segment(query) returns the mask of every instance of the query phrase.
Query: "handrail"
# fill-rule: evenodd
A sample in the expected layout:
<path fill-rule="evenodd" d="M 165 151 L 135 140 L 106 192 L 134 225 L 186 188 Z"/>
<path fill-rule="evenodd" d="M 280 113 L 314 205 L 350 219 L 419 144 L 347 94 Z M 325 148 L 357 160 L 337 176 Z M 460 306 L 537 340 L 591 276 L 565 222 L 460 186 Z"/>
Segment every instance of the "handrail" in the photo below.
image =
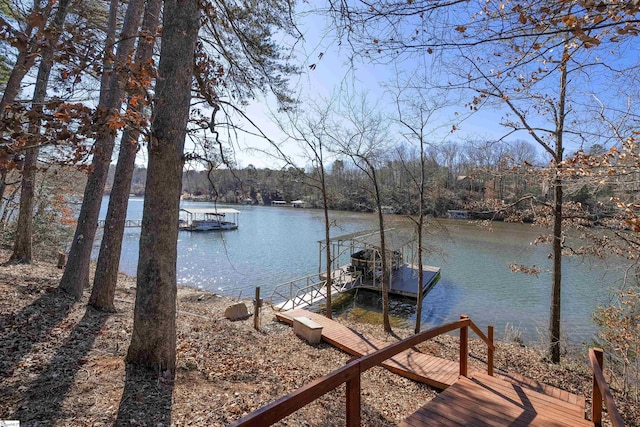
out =
<path fill-rule="evenodd" d="M 493 376 L 493 365 L 494 355 L 495 349 L 494 342 L 494 329 L 493 325 L 488 325 L 488 336 L 485 336 L 484 334 L 474 322 L 470 320 L 470 327 L 479 338 L 484 341 L 487 346 L 487 357 L 488 375 Z"/>
<path fill-rule="evenodd" d="M 606 380 L 602 371 L 603 363 L 603 350 L 600 348 L 591 348 L 589 351 L 589 359 L 593 374 L 592 407 L 592 422 L 596 425 L 601 425 L 602 417 L 602 408 L 603 400 L 608 412 L 611 423 L 614 427 L 624 427 L 624 422 L 618 410 Z"/>
<path fill-rule="evenodd" d="M 426 330 L 376 351 L 370 354 L 362 356 L 349 362 L 344 366 L 334 371 L 251 413 L 230 425 L 232 427 L 268 426 L 277 422 L 332 390 L 345 383 L 347 384 L 346 397 L 347 426 L 360 426 L 360 377 L 362 373 L 371 368 L 379 365 L 386 360 L 425 341 L 455 330 L 468 328 L 472 322 L 468 317 L 463 316 L 460 320 Z"/>
<path fill-rule="evenodd" d="M 270 299 L 271 305 L 275 305 L 275 297 L 283 298 L 284 302 L 291 301 L 293 306 L 288 308 L 295 308 L 303 304 L 309 304 L 313 302 L 313 299 L 321 295 L 322 289 L 326 287 L 327 280 L 314 281 L 315 275 L 310 275 L 279 284 L 273 289 Z M 339 292 L 346 290 L 344 278 L 349 274 L 352 278 L 352 282 L 361 282 L 362 278 L 360 274 L 346 273 L 340 270 L 340 274 L 332 281 L 332 288 Z M 311 293 L 311 299 L 309 302 L 305 297 Z M 284 294 L 282 290 L 284 288 L 288 290 L 288 295 Z M 297 284 L 305 280 L 305 285 Z"/>

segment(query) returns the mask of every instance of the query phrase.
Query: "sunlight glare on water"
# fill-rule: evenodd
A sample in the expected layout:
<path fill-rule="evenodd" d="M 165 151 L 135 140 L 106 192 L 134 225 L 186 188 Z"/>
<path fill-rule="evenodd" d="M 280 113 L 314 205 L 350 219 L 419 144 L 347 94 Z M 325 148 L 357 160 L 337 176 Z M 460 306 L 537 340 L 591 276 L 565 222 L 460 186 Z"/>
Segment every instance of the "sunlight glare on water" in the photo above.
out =
<path fill-rule="evenodd" d="M 434 226 L 427 241 L 433 254 L 424 263 L 441 267 L 442 279 L 424 299 L 422 321 L 428 327 L 457 319 L 464 312 L 485 329 L 490 322 L 495 325 L 497 339 L 514 330 L 526 341 L 536 340 L 545 332 L 549 314 L 551 262 L 548 258 L 550 246 L 530 244 L 545 230 L 522 224 L 495 223 L 486 228 L 463 220 L 438 220 L 447 227 L 445 232 Z M 177 275 L 178 283 L 236 297 L 251 298 L 257 286 L 261 287 L 263 298 L 268 299 L 277 284 L 318 273 L 318 242 L 324 235 L 323 215 L 319 210 L 256 206 L 235 206 L 240 212 L 238 230 L 222 232 L 179 232 Z M 564 258 L 562 315 L 564 334 L 574 343 L 588 340 L 595 329 L 590 317 L 597 304 L 609 302 L 611 286 L 620 279 L 621 273 L 599 260 L 591 262 L 575 258 Z M 332 211 L 331 216 L 338 226 L 332 230 L 332 236 L 376 228 L 376 215 Z M 136 275 L 140 228 L 126 228 L 120 270 L 131 275 Z M 397 301 L 392 307 L 393 313 L 410 324 L 415 320 L 415 306 Z M 536 276 L 512 273 L 508 265 L 514 263 L 541 267 L 542 272 Z M 350 304 L 375 313 L 379 298 L 358 296 Z M 141 219 L 143 204 L 141 198 L 131 198 L 127 219 Z M 214 207 L 209 203 L 183 202 L 183 207 Z M 107 200 L 105 197 L 101 218 L 105 217 Z M 99 240 L 94 247 L 94 257 L 98 256 Z"/>

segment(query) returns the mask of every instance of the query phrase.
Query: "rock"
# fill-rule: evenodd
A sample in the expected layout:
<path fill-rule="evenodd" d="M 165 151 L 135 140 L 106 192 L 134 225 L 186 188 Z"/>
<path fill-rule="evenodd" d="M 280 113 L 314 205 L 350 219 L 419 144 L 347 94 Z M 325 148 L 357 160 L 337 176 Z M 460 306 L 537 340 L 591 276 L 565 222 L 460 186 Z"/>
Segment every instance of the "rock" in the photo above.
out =
<path fill-rule="evenodd" d="M 225 311 L 225 317 L 230 320 L 235 320 L 242 319 L 248 317 L 248 311 L 247 306 L 243 303 L 238 303 L 228 307 Z"/>

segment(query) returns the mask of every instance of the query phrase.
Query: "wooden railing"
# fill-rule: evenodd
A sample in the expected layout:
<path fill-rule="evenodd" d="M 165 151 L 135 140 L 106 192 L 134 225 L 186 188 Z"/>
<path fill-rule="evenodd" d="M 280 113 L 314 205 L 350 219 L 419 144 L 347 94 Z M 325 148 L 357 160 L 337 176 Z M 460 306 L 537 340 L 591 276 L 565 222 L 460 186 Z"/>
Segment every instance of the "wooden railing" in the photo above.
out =
<path fill-rule="evenodd" d="M 425 341 L 460 328 L 460 375 L 467 376 L 468 362 L 468 331 L 469 327 L 487 344 L 488 352 L 488 374 L 493 376 L 493 354 L 495 349 L 493 342 L 493 327 L 489 326 L 487 338 L 480 330 L 467 316 L 463 315 L 460 320 L 424 331 L 365 356 L 352 360 L 342 367 L 249 414 L 230 425 L 234 427 L 265 426 L 272 425 L 346 382 L 346 425 L 350 427 L 360 426 L 361 417 L 360 386 L 360 378 L 362 373 L 371 368 L 379 365 L 386 360 Z"/>
<path fill-rule="evenodd" d="M 326 280 L 322 279 L 318 279 L 318 275 L 310 275 L 283 283 L 276 286 L 273 291 L 270 300 L 271 305 L 279 312 L 284 306 L 286 310 L 293 309 L 310 305 L 326 297 Z M 342 292 L 360 283 L 362 279 L 360 274 L 348 273 L 339 269 L 339 274 L 333 278 L 332 286 L 333 292 Z"/>
<path fill-rule="evenodd" d="M 624 422 L 617 408 L 610 390 L 603 373 L 603 350 L 600 348 L 591 348 L 589 351 L 589 359 L 593 374 L 592 407 L 592 420 L 595 425 L 600 426 L 602 421 L 602 410 L 603 402 L 607 409 L 611 423 L 615 427 L 624 427 Z"/>

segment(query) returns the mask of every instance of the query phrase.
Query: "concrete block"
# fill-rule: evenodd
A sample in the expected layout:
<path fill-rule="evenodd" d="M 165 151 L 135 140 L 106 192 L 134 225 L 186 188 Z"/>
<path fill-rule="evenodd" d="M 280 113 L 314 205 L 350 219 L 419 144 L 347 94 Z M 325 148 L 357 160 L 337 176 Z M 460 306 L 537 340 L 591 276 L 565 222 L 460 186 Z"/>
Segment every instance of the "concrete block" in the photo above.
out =
<path fill-rule="evenodd" d="M 323 326 L 319 324 L 311 319 L 307 317 L 293 317 L 293 329 L 295 334 L 304 339 L 310 344 L 318 344 L 321 340 Z"/>

